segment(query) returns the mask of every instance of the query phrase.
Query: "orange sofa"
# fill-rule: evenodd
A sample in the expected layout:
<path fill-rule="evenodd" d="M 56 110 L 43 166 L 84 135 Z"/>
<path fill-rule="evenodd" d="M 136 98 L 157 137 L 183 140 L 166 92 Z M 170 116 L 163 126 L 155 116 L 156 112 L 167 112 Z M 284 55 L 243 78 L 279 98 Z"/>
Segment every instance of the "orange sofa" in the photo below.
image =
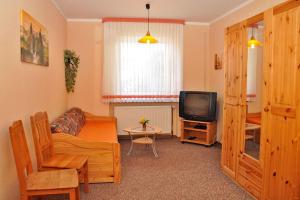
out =
<path fill-rule="evenodd" d="M 247 123 L 251 123 L 261 125 L 261 113 L 247 113 L 246 117 L 246 121 Z"/>
<path fill-rule="evenodd" d="M 72 108 L 50 124 L 54 142 L 54 151 L 57 153 L 66 153 L 78 155 L 89 155 L 88 161 L 89 179 L 89 183 L 110 182 L 120 183 L 120 145 L 118 141 L 116 127 L 116 119 L 112 117 L 102 117 L 93 115 L 82 111 L 78 108 Z"/>

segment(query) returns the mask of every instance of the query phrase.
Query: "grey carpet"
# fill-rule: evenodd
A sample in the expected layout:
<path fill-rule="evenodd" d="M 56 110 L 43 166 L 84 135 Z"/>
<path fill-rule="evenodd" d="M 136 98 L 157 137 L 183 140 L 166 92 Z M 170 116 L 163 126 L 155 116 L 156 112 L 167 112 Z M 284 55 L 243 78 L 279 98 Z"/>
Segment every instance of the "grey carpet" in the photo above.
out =
<path fill-rule="evenodd" d="M 215 145 L 212 147 L 205 147 L 200 145 L 188 144 L 189 143 L 182 144 L 175 138 L 171 139 L 161 139 L 157 140 L 157 147 L 159 158 L 155 158 L 152 153 L 151 148 L 147 149 L 142 145 L 135 145 L 132 154 L 129 156 L 126 155 L 130 144 L 130 140 L 120 140 L 122 157 L 121 161 L 122 171 L 122 178 L 120 184 L 107 183 L 95 184 L 90 184 L 90 193 L 84 193 L 81 185 L 81 200 L 251 200 L 253 199 L 229 178 L 223 174 L 220 167 L 221 151 L 220 145 Z M 56 195 L 45 199 L 49 200 L 57 200 L 68 199 L 67 195 Z"/>
<path fill-rule="evenodd" d="M 246 140 L 245 143 L 245 153 L 249 155 L 258 160 L 259 160 L 260 146 L 261 145 L 256 143 L 252 140 Z"/>
<path fill-rule="evenodd" d="M 173 200 L 211 200 L 248 200 L 252 199 L 249 195 L 222 173 L 220 165 L 221 150 L 219 144 L 209 148 L 203 146 L 186 143 L 182 144 L 175 138 L 171 139 L 161 139 L 157 140 L 157 147 L 159 158 L 155 158 L 152 153 L 151 149 L 148 149 L 141 145 L 135 145 L 131 156 L 126 155 L 129 148 L 130 140 L 121 140 L 122 164 L 122 178 L 120 184 L 105 183 L 97 184 L 90 184 L 90 193 L 86 194 L 81 190 L 81 199 L 84 200 Z"/>

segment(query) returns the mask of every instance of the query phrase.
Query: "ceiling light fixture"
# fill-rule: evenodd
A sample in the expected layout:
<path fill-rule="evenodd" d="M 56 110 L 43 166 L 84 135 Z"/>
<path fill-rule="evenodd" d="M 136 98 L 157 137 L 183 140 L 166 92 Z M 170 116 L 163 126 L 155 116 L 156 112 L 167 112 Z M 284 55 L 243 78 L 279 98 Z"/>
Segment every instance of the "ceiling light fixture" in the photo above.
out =
<path fill-rule="evenodd" d="M 261 42 L 257 40 L 256 39 L 254 36 L 254 31 L 253 33 L 254 27 L 252 27 L 252 34 L 251 38 L 248 42 L 248 47 L 253 48 L 257 48 L 255 47 L 261 46 Z"/>
<path fill-rule="evenodd" d="M 150 4 L 148 4 L 150 3 L 146 4 L 146 8 L 148 11 L 148 30 L 145 36 L 138 40 L 139 43 L 143 43 L 150 44 L 158 43 L 158 40 L 152 36 L 151 35 L 149 29 L 149 16 Z"/>

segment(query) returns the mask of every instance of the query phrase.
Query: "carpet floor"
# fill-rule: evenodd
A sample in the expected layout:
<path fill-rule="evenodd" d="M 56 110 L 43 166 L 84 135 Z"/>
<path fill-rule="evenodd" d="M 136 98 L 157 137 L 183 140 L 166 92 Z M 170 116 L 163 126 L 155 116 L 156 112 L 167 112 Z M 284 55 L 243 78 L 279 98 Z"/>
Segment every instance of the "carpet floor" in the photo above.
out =
<path fill-rule="evenodd" d="M 189 143 L 182 144 L 175 138 L 171 139 L 161 139 L 157 140 L 157 149 L 159 157 L 155 159 L 150 146 L 149 150 L 142 145 L 135 145 L 132 154 L 129 156 L 125 155 L 129 149 L 130 144 L 130 140 L 120 140 L 122 153 L 121 162 L 121 175 L 122 179 L 120 184 L 105 183 L 97 184 L 90 184 L 90 193 L 85 194 L 81 189 L 81 199 L 84 200 L 195 200 L 248 200 L 253 199 L 229 178 L 223 174 L 220 167 L 221 151 L 220 145 L 215 145 L 209 148 L 200 145 L 188 144 Z"/>

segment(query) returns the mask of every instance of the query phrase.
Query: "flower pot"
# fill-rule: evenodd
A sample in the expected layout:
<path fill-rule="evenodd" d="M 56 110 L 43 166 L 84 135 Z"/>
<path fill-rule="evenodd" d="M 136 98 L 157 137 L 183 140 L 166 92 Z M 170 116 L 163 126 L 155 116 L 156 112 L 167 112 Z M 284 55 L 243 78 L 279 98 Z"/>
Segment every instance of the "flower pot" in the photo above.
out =
<path fill-rule="evenodd" d="M 148 125 L 144 124 L 142 126 L 142 130 L 145 131 L 146 131 L 146 126 Z"/>

